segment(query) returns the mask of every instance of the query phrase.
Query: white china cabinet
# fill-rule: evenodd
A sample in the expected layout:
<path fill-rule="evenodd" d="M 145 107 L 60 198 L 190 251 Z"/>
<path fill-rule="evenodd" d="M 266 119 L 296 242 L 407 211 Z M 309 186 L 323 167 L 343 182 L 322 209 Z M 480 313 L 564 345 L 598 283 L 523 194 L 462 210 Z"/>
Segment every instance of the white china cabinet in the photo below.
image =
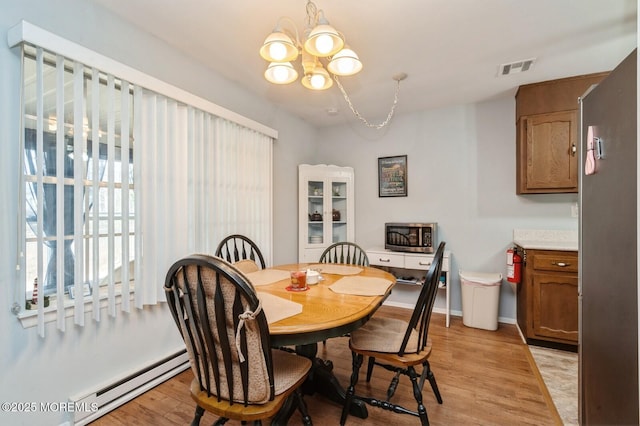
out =
<path fill-rule="evenodd" d="M 354 241 L 354 173 L 353 168 L 330 165 L 310 165 L 304 164 L 299 166 L 299 249 L 298 262 L 317 262 L 324 249 L 333 243 L 343 241 Z"/>

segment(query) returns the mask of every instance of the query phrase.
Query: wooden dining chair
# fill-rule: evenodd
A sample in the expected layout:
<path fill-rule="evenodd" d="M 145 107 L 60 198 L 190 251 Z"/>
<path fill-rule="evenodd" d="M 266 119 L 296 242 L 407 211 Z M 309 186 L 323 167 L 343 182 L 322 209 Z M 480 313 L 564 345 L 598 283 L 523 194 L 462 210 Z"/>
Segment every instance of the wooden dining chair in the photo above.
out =
<path fill-rule="evenodd" d="M 205 255 L 192 255 L 175 262 L 168 271 L 164 285 L 170 310 L 186 345 L 194 378 L 190 387 L 191 396 L 197 405 L 192 425 L 198 425 L 205 410 L 220 417 L 216 424 L 222 424 L 231 419 L 239 421 L 260 423 L 262 419 L 272 419 L 278 425 L 278 413 L 288 399 L 290 404 L 296 404 L 306 425 L 312 424 L 299 388 L 311 369 L 311 360 L 292 353 L 271 348 L 269 330 L 265 314 L 253 288 L 241 272 L 222 259 Z"/>
<path fill-rule="evenodd" d="M 369 266 L 369 262 L 367 254 L 361 247 L 354 243 L 348 242 L 337 242 L 326 248 L 320 256 L 319 263 L 333 263 L 348 264 L 360 266 Z M 323 344 L 326 344 L 326 340 L 323 340 Z"/>
<path fill-rule="evenodd" d="M 335 263 L 348 264 L 362 266 L 369 266 L 369 261 L 366 252 L 361 247 L 354 243 L 348 242 L 337 242 L 326 248 L 320 256 L 319 263 Z"/>
<path fill-rule="evenodd" d="M 409 322 L 397 319 L 379 317 L 375 315 L 362 327 L 352 332 L 349 342 L 353 360 L 353 367 L 350 384 L 347 390 L 340 424 L 344 426 L 355 392 L 355 388 L 364 356 L 368 356 L 370 368 L 374 365 L 378 365 L 396 373 L 388 389 L 386 400 L 360 396 L 356 397 L 368 404 L 398 413 L 413 415 L 419 417 L 422 425 L 429 425 L 426 409 L 422 401 L 422 390 L 425 379 L 429 381 L 438 403 L 442 405 L 442 398 L 428 360 L 432 350 L 431 342 L 428 338 L 429 323 L 438 288 L 444 253 L 445 242 L 441 242 L 436 252 Z M 391 403 L 390 399 L 394 395 L 401 375 L 405 375 L 410 378 L 417 407 L 416 411 Z M 422 365 L 422 371 L 419 377 L 415 367 Z M 372 373 L 369 370 L 367 381 Z"/>
<path fill-rule="evenodd" d="M 235 263 L 244 260 L 249 260 L 255 262 L 259 269 L 264 269 L 266 266 L 262 253 L 256 244 L 246 236 L 238 234 L 234 234 L 226 237 L 220 242 L 215 252 L 215 256 L 220 257 L 231 263 Z M 244 262 L 243 268 L 247 267 L 246 262 Z M 253 272 L 251 271 L 242 271 L 245 272 Z"/>

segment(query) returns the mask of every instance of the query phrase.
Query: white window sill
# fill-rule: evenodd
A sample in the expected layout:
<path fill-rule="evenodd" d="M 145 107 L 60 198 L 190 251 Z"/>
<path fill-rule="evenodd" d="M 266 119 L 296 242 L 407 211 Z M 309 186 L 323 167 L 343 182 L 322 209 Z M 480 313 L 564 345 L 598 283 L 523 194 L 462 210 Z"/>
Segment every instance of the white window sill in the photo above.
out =
<path fill-rule="evenodd" d="M 38 320 L 38 309 L 32 309 L 30 310 L 22 310 L 17 316 L 17 317 L 24 329 L 37 326 Z M 57 321 L 57 306 L 55 300 L 48 307 L 44 308 L 44 321 L 45 323 Z M 75 300 L 65 297 L 64 304 L 65 318 L 74 316 Z M 89 296 L 84 297 L 84 313 L 92 312 L 94 307 L 93 302 L 93 296 L 89 295 Z M 100 309 L 108 307 L 108 296 L 105 288 L 105 291 L 101 291 L 99 296 L 100 304 L 99 303 Z M 122 302 L 122 296 L 119 284 L 116 289 L 115 300 L 116 305 L 120 305 Z M 132 291 L 129 297 L 132 302 L 134 299 L 134 294 Z"/>

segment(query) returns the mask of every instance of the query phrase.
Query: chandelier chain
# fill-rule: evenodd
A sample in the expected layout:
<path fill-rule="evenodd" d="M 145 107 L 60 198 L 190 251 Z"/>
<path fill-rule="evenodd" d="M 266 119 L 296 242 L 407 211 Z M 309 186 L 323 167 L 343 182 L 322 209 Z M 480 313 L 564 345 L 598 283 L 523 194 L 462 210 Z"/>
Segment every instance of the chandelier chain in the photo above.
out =
<path fill-rule="evenodd" d="M 316 17 L 317 17 L 317 8 L 315 4 L 310 0 L 307 2 L 306 9 L 306 24 L 308 29 L 310 29 L 314 26 Z"/>
<path fill-rule="evenodd" d="M 382 129 L 384 127 L 389 123 L 393 116 L 398 102 L 400 83 L 400 79 L 396 79 L 396 85 L 393 103 L 389 112 L 385 120 L 379 124 L 371 123 L 364 117 L 360 113 L 354 106 L 347 93 L 339 80 L 338 76 L 335 75 L 333 76 L 345 100 L 349 106 L 353 114 L 369 128 L 374 128 L 378 130 Z"/>

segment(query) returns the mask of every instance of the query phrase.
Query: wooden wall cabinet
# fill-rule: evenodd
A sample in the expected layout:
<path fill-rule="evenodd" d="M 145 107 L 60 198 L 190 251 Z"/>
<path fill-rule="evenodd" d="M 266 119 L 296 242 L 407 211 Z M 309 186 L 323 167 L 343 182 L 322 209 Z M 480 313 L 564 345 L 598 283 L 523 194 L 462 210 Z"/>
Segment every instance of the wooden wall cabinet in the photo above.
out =
<path fill-rule="evenodd" d="M 518 324 L 528 343 L 543 341 L 574 345 L 578 345 L 578 253 L 571 251 L 537 250 L 526 249 L 524 253 L 525 264 L 522 283 L 518 286 L 517 310 Z"/>
<path fill-rule="evenodd" d="M 516 192 L 520 194 L 543 193 L 578 193 L 577 171 L 578 167 L 578 99 L 593 85 L 601 81 L 608 73 L 598 73 L 520 86 L 516 95 L 516 127 L 517 131 L 516 158 Z"/>

